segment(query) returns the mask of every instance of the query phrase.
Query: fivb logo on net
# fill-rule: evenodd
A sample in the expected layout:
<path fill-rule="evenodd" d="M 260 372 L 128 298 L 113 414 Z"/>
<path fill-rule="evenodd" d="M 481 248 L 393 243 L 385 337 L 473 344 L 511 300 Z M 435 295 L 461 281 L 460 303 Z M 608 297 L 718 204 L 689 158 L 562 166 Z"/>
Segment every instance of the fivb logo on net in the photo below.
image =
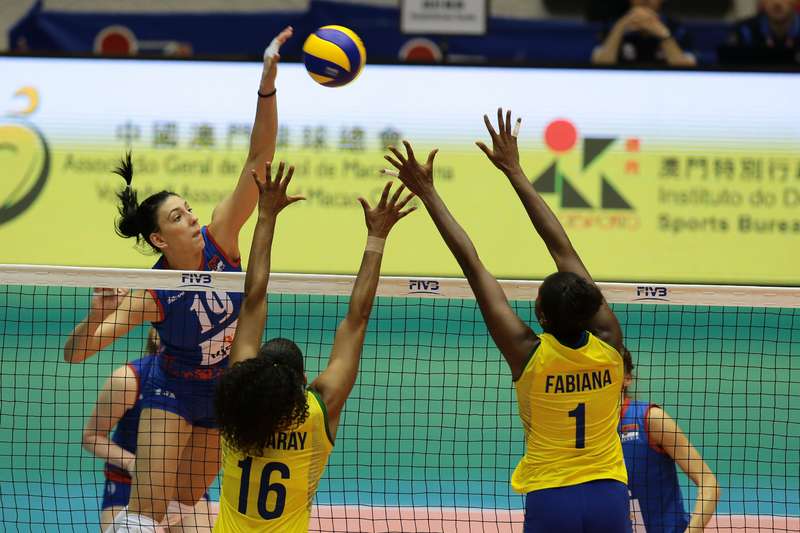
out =
<path fill-rule="evenodd" d="M 619 190 L 618 185 L 613 184 L 610 170 L 602 165 L 602 160 L 620 137 L 582 137 L 582 158 L 580 170 L 577 175 L 569 176 L 561 157 L 571 153 L 579 141 L 579 133 L 574 123 L 565 119 L 555 119 L 547 125 L 544 132 L 544 141 L 549 150 L 556 155 L 556 159 L 531 181 L 540 194 L 558 194 L 558 207 L 565 210 L 582 210 L 583 212 L 571 212 L 564 218 L 567 226 L 596 226 L 601 229 L 624 228 L 631 229 L 632 220 L 626 221 L 635 211 L 633 205 Z M 637 157 L 641 141 L 637 138 L 627 138 L 624 143 L 624 150 L 629 155 L 623 170 L 627 174 L 639 175 L 639 167 Z M 593 203 L 573 183 L 589 181 L 599 184 L 599 200 Z M 608 211 L 616 211 L 618 222 L 614 222 L 598 216 Z M 635 225 L 638 229 L 638 216 Z M 585 213 L 589 209 L 591 214 Z"/>
<path fill-rule="evenodd" d="M 180 272 L 181 282 L 180 288 L 213 288 L 213 279 L 211 273 L 193 272 Z"/>
<path fill-rule="evenodd" d="M 438 280 L 414 279 L 409 279 L 408 281 L 409 295 L 416 294 L 440 295 L 440 284 Z"/>
<path fill-rule="evenodd" d="M 636 295 L 635 301 L 669 301 L 669 287 L 660 285 L 644 285 L 635 287 Z"/>

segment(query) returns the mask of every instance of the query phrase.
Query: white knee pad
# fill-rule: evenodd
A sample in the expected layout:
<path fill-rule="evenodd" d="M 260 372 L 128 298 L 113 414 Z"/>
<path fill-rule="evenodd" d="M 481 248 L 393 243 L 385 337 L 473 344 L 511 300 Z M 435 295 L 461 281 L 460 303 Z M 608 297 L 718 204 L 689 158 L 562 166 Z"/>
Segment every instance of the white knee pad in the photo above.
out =
<path fill-rule="evenodd" d="M 112 524 L 104 533 L 156 533 L 157 524 L 152 518 L 142 515 L 129 513 L 127 507 L 116 515 Z"/>

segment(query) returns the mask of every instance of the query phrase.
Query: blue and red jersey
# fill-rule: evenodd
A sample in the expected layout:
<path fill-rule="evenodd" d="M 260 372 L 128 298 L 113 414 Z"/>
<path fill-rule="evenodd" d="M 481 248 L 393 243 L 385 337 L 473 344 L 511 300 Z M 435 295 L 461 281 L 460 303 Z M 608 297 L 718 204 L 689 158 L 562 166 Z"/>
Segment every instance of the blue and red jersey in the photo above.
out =
<path fill-rule="evenodd" d="M 231 347 L 244 294 L 209 291 L 155 290 L 149 291 L 158 304 L 160 318 L 152 324 L 158 331 L 161 341 L 160 353 L 162 369 L 171 376 L 192 380 L 213 380 L 224 370 Z M 241 263 L 228 258 L 204 225 L 201 230 L 205 245 L 199 271 L 216 271 L 241 272 Z M 162 256 L 153 268 L 158 269 L 169 269 L 166 259 Z"/>
<path fill-rule="evenodd" d="M 689 523 L 690 518 L 684 507 L 683 501 L 674 460 L 661 449 L 650 442 L 648 431 L 648 415 L 651 408 L 657 406 L 648 402 L 633 400 L 626 398 L 622 408 L 619 430 L 628 476 L 628 484 L 634 508 L 639 507 L 647 533 L 663 533 L 684 532 Z"/>

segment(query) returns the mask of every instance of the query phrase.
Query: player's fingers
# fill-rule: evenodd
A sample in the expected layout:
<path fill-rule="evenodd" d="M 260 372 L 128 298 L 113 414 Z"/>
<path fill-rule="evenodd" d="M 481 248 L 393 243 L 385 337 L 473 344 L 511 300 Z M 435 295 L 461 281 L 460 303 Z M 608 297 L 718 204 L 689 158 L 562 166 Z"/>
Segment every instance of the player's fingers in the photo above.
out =
<path fill-rule="evenodd" d="M 408 141 L 404 140 L 402 141 L 406 149 L 408 155 L 408 159 L 410 160 L 414 160 L 415 158 L 414 152 L 411 145 Z"/>
<path fill-rule="evenodd" d="M 484 122 L 489 132 L 492 139 L 493 140 L 497 137 L 497 133 L 496 132 L 488 117 L 488 115 L 484 114 L 483 119 L 484 117 Z"/>
<path fill-rule="evenodd" d="M 270 66 L 274 66 L 275 62 L 279 60 L 278 52 L 280 48 L 292 35 L 292 28 L 289 26 L 281 31 L 269 44 L 265 50 L 263 56 L 264 61 Z"/>
<path fill-rule="evenodd" d="M 255 169 L 251 169 L 251 175 L 259 191 L 259 192 L 263 192 L 264 189 L 263 184 L 259 178 L 256 170 Z"/>
<path fill-rule="evenodd" d="M 265 182 L 264 180 L 265 185 L 267 185 L 271 184 L 272 174 L 271 176 L 272 167 L 272 163 L 269 161 L 265 163 Z"/>
<path fill-rule="evenodd" d="M 521 126 L 522 118 L 518 117 L 515 123 L 511 136 L 515 139 L 518 137 Z"/>
<path fill-rule="evenodd" d="M 388 182 L 387 182 L 383 190 L 380 200 L 378 204 L 378 207 L 382 208 L 386 206 L 386 204 L 390 188 L 391 188 L 392 182 L 390 181 Z"/>
<path fill-rule="evenodd" d="M 285 169 L 285 165 L 284 161 L 280 161 L 279 163 L 278 170 L 276 175 L 274 184 L 279 187 L 283 186 L 282 185 L 282 181 L 284 176 Z"/>
<path fill-rule="evenodd" d="M 427 166 L 432 166 L 433 163 L 436 155 L 438 152 L 438 148 L 434 148 L 429 154 L 426 163 Z"/>
<path fill-rule="evenodd" d="M 511 134 L 511 110 L 506 110 L 505 132 L 508 136 L 509 135 Z"/>
<path fill-rule="evenodd" d="M 396 209 L 401 210 L 414 198 L 415 198 L 415 194 L 414 193 L 410 193 L 396 205 Z"/>
<path fill-rule="evenodd" d="M 290 183 L 294 173 L 295 167 L 291 164 L 288 169 L 285 177 L 281 183 L 281 189 L 284 193 L 287 189 Z"/>
<path fill-rule="evenodd" d="M 475 144 L 481 149 L 490 160 L 494 158 L 494 154 L 493 153 L 483 142 L 479 141 L 478 140 Z"/>
<path fill-rule="evenodd" d="M 401 163 L 395 160 L 390 156 L 385 154 L 384 159 L 385 159 L 396 168 L 399 170 L 402 170 L 403 166 Z M 398 176 L 399 178 L 399 173 Z"/>
<path fill-rule="evenodd" d="M 399 178 L 399 172 L 395 171 L 396 170 L 386 169 L 384 168 L 379 171 L 379 173 L 388 176 Z"/>
<path fill-rule="evenodd" d="M 366 216 L 367 214 L 371 208 L 368 202 L 365 198 L 359 196 L 358 200 L 362 207 Z"/>
<path fill-rule="evenodd" d="M 287 198 L 288 204 L 291 204 L 300 201 L 306 200 L 305 196 L 300 195 L 296 195 L 298 196 L 288 196 Z"/>
<path fill-rule="evenodd" d="M 390 205 L 394 206 L 397 202 L 400 196 L 405 189 L 405 185 L 401 184 L 395 191 L 391 198 L 389 205 Z"/>
<path fill-rule="evenodd" d="M 393 146 L 389 146 L 388 149 L 404 166 L 407 162 L 406 158 L 403 155 L 398 149 Z"/>
<path fill-rule="evenodd" d="M 398 216 L 398 220 L 403 218 L 418 209 L 414 206 L 404 211 L 401 211 Z"/>
<path fill-rule="evenodd" d="M 498 127 L 498 132 L 502 134 L 505 131 L 505 127 L 503 117 L 503 112 L 502 108 L 498 107 L 497 111 Z"/>

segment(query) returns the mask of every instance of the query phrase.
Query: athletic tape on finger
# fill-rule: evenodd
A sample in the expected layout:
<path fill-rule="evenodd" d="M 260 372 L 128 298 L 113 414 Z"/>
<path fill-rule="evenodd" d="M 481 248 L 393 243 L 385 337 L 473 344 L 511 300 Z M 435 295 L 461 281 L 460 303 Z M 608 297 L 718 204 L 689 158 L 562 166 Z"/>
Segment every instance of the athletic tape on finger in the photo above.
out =
<path fill-rule="evenodd" d="M 521 118 L 518 118 L 513 129 L 512 134 L 511 132 L 512 137 L 518 137 L 521 125 Z"/>
<path fill-rule="evenodd" d="M 278 52 L 281 45 L 277 38 L 274 38 L 265 50 L 264 53 L 263 58 L 265 62 L 273 60 L 273 59 Z"/>

